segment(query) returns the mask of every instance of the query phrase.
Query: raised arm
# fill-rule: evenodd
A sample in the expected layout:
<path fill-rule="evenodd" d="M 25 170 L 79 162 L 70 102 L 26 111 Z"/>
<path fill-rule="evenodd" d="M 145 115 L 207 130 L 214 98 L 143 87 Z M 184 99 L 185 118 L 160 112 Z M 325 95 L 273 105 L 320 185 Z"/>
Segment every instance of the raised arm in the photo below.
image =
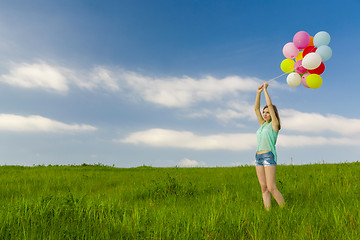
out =
<path fill-rule="evenodd" d="M 258 87 L 256 97 L 254 108 L 256 115 L 260 125 L 261 126 L 265 121 L 262 116 L 260 110 L 260 104 L 261 92 L 263 91 L 264 87 L 264 85 L 262 85 Z"/>
<path fill-rule="evenodd" d="M 274 130 L 274 131 L 278 132 L 279 128 L 279 121 L 277 117 L 276 116 L 272 103 L 271 99 L 267 90 L 268 84 L 269 86 L 268 82 L 264 82 L 264 93 L 266 102 L 271 116 L 272 121 L 272 126 Z"/>

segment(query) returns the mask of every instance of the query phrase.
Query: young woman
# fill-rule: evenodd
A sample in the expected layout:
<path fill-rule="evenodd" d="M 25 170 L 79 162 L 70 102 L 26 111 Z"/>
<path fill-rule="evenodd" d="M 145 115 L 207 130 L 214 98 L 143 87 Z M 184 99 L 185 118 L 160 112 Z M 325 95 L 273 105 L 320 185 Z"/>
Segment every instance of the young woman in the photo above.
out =
<path fill-rule="evenodd" d="M 256 131 L 258 145 L 257 146 L 256 159 L 256 163 L 255 163 L 257 175 L 261 188 L 264 205 L 267 210 L 269 210 L 271 206 L 271 199 L 270 192 L 281 208 L 285 205 L 284 199 L 282 195 L 276 187 L 276 175 L 277 155 L 275 146 L 279 130 L 281 128 L 279 115 L 276 106 L 272 104 L 270 97 L 267 90 L 268 86 L 268 82 L 264 82 L 264 84 L 258 87 L 255 104 L 255 112 L 261 127 Z M 260 111 L 260 100 L 262 91 L 264 94 L 267 105 L 263 110 L 263 115 Z"/>

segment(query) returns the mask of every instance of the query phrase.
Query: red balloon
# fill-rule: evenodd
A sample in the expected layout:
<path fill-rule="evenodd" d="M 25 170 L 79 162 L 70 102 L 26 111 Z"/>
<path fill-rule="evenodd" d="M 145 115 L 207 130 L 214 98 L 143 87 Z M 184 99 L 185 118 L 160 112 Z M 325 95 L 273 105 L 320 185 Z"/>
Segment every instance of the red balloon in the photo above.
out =
<path fill-rule="evenodd" d="M 321 62 L 320 66 L 317 68 L 312 70 L 308 70 L 308 72 L 312 74 L 316 74 L 321 75 L 325 70 L 325 66 L 323 62 Z"/>
<path fill-rule="evenodd" d="M 315 52 L 316 52 L 317 48 L 313 46 L 309 46 L 305 48 L 303 52 L 303 57 L 305 57 L 308 53 Z"/>

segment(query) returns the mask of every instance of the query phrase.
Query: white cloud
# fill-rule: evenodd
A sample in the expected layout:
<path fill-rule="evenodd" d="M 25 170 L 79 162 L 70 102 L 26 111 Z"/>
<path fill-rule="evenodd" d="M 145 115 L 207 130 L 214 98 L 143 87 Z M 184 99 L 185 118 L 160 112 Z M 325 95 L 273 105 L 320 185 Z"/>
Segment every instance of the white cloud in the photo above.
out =
<path fill-rule="evenodd" d="M 284 110 L 279 110 L 282 124 L 282 127 L 287 130 L 297 131 L 302 132 L 317 133 L 324 132 L 331 132 L 336 133 L 342 135 L 354 135 L 360 133 L 360 119 L 346 118 L 338 115 L 330 114 L 324 115 L 317 113 L 305 113 L 301 112 L 291 109 L 282 109 Z"/>
<path fill-rule="evenodd" d="M 123 139 L 114 140 L 117 142 L 133 144 L 143 144 L 158 147 L 164 147 L 183 148 L 197 150 L 219 150 L 242 151 L 255 150 L 257 145 L 255 133 L 223 134 L 200 136 L 188 131 L 178 131 L 166 129 L 151 129 L 132 133 Z M 277 143 L 277 146 L 286 148 L 290 147 L 333 146 L 360 146 L 360 139 L 348 138 L 344 137 L 340 138 L 328 138 L 320 136 L 310 137 L 312 136 L 294 135 L 284 135 L 280 133 Z"/>
<path fill-rule="evenodd" d="M 205 109 L 199 110 L 195 112 L 188 114 L 187 117 L 192 118 L 215 118 L 220 120 L 224 122 L 227 122 L 234 119 L 239 119 L 244 118 L 244 115 L 242 113 L 232 109 L 226 109 L 219 108 L 215 109 Z"/>
<path fill-rule="evenodd" d="M 344 136 L 353 136 L 360 133 L 360 119 L 348 118 L 334 114 L 326 114 L 301 112 L 293 109 L 279 109 L 280 119 L 281 119 L 282 129 L 288 131 L 293 131 L 307 133 L 327 133 L 327 135 L 335 133 Z M 226 108 L 208 109 L 204 109 L 188 115 L 191 118 L 215 118 L 225 122 L 238 119 L 246 119 L 252 121 L 257 121 L 255 114 L 253 105 L 245 101 L 241 101 L 239 102 L 231 102 L 227 103 Z M 246 127 L 246 125 L 237 123 L 241 127 Z"/>
<path fill-rule="evenodd" d="M 105 89 L 107 91 L 113 92 L 120 91 L 121 89 L 120 85 L 119 80 L 116 76 L 116 73 L 115 73 L 105 67 L 97 66 L 90 70 L 90 73 L 81 73 L 78 71 L 76 75 L 72 75 L 71 78 L 75 84 L 76 85 L 82 89 L 91 90 Z"/>
<path fill-rule="evenodd" d="M 93 131 L 97 129 L 97 128 L 93 126 L 84 124 L 68 124 L 57 121 L 51 119 L 36 115 L 27 116 L 23 116 L 10 114 L 0 114 L 0 131 L 4 131 L 27 132 L 68 132 Z"/>
<path fill-rule="evenodd" d="M 337 138 L 335 137 L 325 137 L 319 136 L 311 137 L 313 136 L 293 135 L 283 135 L 279 134 L 277 145 L 277 146 L 284 147 L 289 147 L 320 146 L 360 146 L 360 140 L 358 137 L 357 139 L 344 137 Z"/>
<path fill-rule="evenodd" d="M 233 109 L 237 111 L 240 115 L 241 118 L 245 118 L 251 120 L 257 120 L 254 109 L 254 103 L 250 103 L 243 101 L 239 102 L 232 102 L 228 103 L 228 106 Z"/>
<path fill-rule="evenodd" d="M 197 79 L 186 76 L 180 78 L 176 77 L 172 77 L 160 78 L 145 76 L 135 72 L 120 70 L 112 70 L 106 67 L 98 66 L 86 71 L 78 70 L 74 70 L 63 67 L 51 65 L 42 60 L 34 63 L 29 63 L 13 64 L 8 74 L 1 75 L 1 81 L 15 87 L 34 89 L 42 89 L 48 91 L 63 93 L 67 93 L 72 85 L 87 90 L 97 90 L 101 89 L 112 92 L 121 91 L 120 84 L 126 86 L 129 94 L 134 94 L 144 100 L 156 104 L 169 107 L 186 107 L 199 101 L 211 101 L 218 100 L 228 95 L 236 96 L 238 91 L 248 92 L 254 91 L 261 81 L 255 78 L 244 78 L 237 76 L 230 76 L 220 79 L 209 76 Z"/>
<path fill-rule="evenodd" d="M 219 107 L 215 109 L 200 109 L 202 110 L 194 109 L 189 110 L 194 111 L 184 115 L 189 118 L 207 118 L 216 119 L 220 121 L 220 123 L 227 125 L 227 124 L 231 124 L 236 126 L 240 128 L 245 128 L 248 126 L 245 124 L 237 122 L 241 120 L 257 121 L 254 110 L 254 106 L 243 100 L 240 100 L 236 102 L 232 101 L 225 104 L 224 108 Z"/>
<path fill-rule="evenodd" d="M 231 109 L 218 109 L 216 112 L 215 116 L 219 119 L 226 122 L 227 121 L 234 119 L 239 119 L 244 117 L 245 116 L 241 113 Z"/>
<path fill-rule="evenodd" d="M 162 106 L 179 108 L 188 107 L 198 102 L 218 101 L 224 99 L 242 96 L 238 92 L 253 93 L 262 81 L 259 79 L 250 77 L 230 76 L 222 78 L 216 78 L 211 75 L 199 78 L 192 78 L 187 76 L 179 77 L 165 77 L 161 78 L 148 76 L 135 72 L 111 68 L 104 66 L 96 66 L 91 69 L 85 70 L 72 69 L 64 67 L 49 64 L 42 60 L 32 63 L 28 63 L 12 64 L 9 73 L 1 75 L 0 81 L 12 86 L 31 89 L 42 89 L 50 92 L 67 93 L 72 86 L 89 91 L 101 91 L 116 92 L 126 89 L 123 93 L 128 96 L 135 96 L 145 101 Z M 249 116 L 247 106 L 237 103 L 233 103 L 231 109 L 226 110 L 217 113 L 219 119 L 227 119 L 240 118 Z M 274 81 L 271 85 L 275 88 L 282 88 L 284 86 Z"/>
<path fill-rule="evenodd" d="M 251 118 L 248 114 L 243 112 L 228 108 L 225 109 L 219 108 L 215 109 L 204 109 L 188 114 L 187 115 L 188 118 L 209 118 L 213 119 L 214 118 L 218 120 L 223 123 L 235 122 L 233 121 L 235 120 L 242 119 L 246 118 L 247 119 Z M 245 127 L 245 125 L 243 124 L 235 123 L 240 127 Z"/>
<path fill-rule="evenodd" d="M 125 138 L 116 141 L 124 143 L 139 144 L 144 144 L 152 146 L 161 147 L 170 147 L 191 149 L 198 150 L 231 150 L 235 151 L 240 150 L 247 150 L 252 149 L 256 147 L 256 139 L 255 134 L 220 134 L 214 135 L 200 136 L 188 131 L 178 131 L 166 129 L 160 129 L 151 129 L 143 131 L 136 132 L 129 135 Z"/>
<path fill-rule="evenodd" d="M 160 79 L 148 77 L 134 72 L 123 71 L 122 77 L 133 90 L 142 98 L 146 101 L 169 107 L 186 107 L 198 101 L 209 101 L 218 100 L 227 95 L 236 95 L 238 90 L 247 92 L 254 91 L 260 83 L 261 81 L 255 78 L 244 78 L 237 76 L 230 76 L 220 79 L 215 78 L 211 76 L 207 76 L 199 79 L 195 79 L 187 76 L 180 78 L 172 77 Z"/>
<path fill-rule="evenodd" d="M 225 122 L 236 119 L 242 119 L 255 120 L 256 118 L 254 110 L 254 105 L 250 104 L 249 103 L 244 101 L 239 101 L 241 102 L 231 102 L 226 105 L 230 108 L 224 109 L 217 109 L 215 112 L 215 117 Z"/>
<path fill-rule="evenodd" d="M 40 60 L 40 61 L 33 63 L 12 64 L 8 74 L 2 74 L 0 81 L 12 86 L 33 89 L 41 89 L 52 92 L 67 93 L 72 85 L 87 90 L 98 90 L 100 89 L 113 92 L 121 90 L 121 84 L 127 87 L 127 93 L 135 95 L 146 101 L 168 107 L 186 107 L 199 101 L 211 101 L 218 100 L 228 95 L 236 96 L 238 91 L 249 92 L 253 91 L 262 82 L 256 78 L 244 78 L 237 76 L 230 76 L 220 79 L 209 76 L 197 79 L 186 76 L 180 78 L 174 77 L 159 78 L 146 76 L 135 72 L 120 70 L 112 70 L 103 66 L 96 66 L 89 70 L 83 71 L 52 65 Z"/>
<path fill-rule="evenodd" d="M 199 162 L 195 160 L 191 160 L 187 158 L 182 159 L 179 163 L 179 166 L 182 167 L 204 167 L 205 165 L 205 163 L 203 162 Z"/>
<path fill-rule="evenodd" d="M 65 69 L 57 68 L 49 65 L 44 62 L 40 62 L 36 63 L 30 64 L 25 63 L 19 64 L 14 64 L 9 73 L 1 76 L 1 81 L 10 85 L 23 88 L 42 89 L 49 91 L 53 91 L 63 93 L 65 93 L 69 90 L 68 81 L 65 75 Z"/>
<path fill-rule="evenodd" d="M 116 91 L 120 90 L 120 86 L 119 86 L 117 78 L 114 76 L 113 75 L 112 71 L 102 67 L 95 67 L 92 72 L 91 76 L 94 82 L 97 83 L 102 86 L 106 89 L 112 91 Z"/>
<path fill-rule="evenodd" d="M 40 89 L 51 92 L 63 93 L 67 93 L 72 85 L 76 86 L 82 89 L 89 90 L 93 90 L 104 89 L 113 92 L 121 90 L 118 78 L 116 77 L 116 73 L 104 67 L 97 66 L 90 70 L 83 71 L 79 70 L 72 70 L 68 68 L 52 65 L 42 61 L 34 63 L 29 63 L 13 64 L 8 74 L 2 74 L 0 81 L 15 87 L 34 89 Z"/>

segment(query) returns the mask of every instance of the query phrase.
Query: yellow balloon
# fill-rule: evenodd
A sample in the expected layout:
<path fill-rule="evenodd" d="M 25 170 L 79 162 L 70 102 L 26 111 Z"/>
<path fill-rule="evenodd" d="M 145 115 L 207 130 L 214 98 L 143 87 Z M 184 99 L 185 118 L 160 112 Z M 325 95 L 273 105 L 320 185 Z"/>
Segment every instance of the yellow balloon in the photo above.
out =
<path fill-rule="evenodd" d="M 281 62 L 281 66 L 280 66 L 282 71 L 286 73 L 290 73 L 294 71 L 294 67 L 295 63 L 292 59 L 285 59 Z"/>
<path fill-rule="evenodd" d="M 306 83 L 310 88 L 315 89 L 319 88 L 322 84 L 323 82 L 322 77 L 317 74 L 311 74 L 309 75 L 308 75 L 306 79 Z"/>
<path fill-rule="evenodd" d="M 299 52 L 296 58 L 295 59 L 296 61 L 303 60 L 303 51 L 299 51 Z"/>

